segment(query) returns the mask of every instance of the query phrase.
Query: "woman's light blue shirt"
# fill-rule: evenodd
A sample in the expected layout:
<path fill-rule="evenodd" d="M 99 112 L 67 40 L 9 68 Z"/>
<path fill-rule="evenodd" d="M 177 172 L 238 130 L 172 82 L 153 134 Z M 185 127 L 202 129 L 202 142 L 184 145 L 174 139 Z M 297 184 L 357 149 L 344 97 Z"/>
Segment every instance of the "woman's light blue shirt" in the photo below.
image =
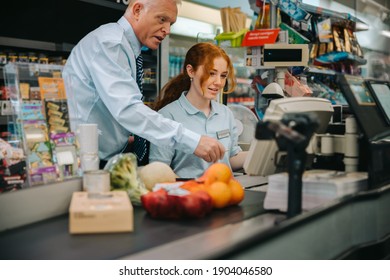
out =
<path fill-rule="evenodd" d="M 211 111 L 208 117 L 202 112 L 192 105 L 185 96 L 187 92 L 183 92 L 180 98 L 164 107 L 159 111 L 163 116 L 182 123 L 186 128 L 203 135 L 209 136 L 219 140 L 224 145 L 226 152 L 222 161 L 230 166 L 229 159 L 242 150 L 238 144 L 238 135 L 235 120 L 232 112 L 228 107 L 215 101 L 211 102 Z M 199 158 L 192 154 L 186 154 L 180 151 L 158 146 L 151 144 L 149 157 L 150 161 L 159 161 L 167 163 L 180 178 L 199 178 L 211 164 Z"/>
<path fill-rule="evenodd" d="M 66 87 L 71 121 L 73 131 L 78 123 L 98 123 L 99 135 L 99 157 L 106 160 L 123 150 L 128 140 L 130 133 L 136 134 L 148 140 L 152 143 L 165 146 L 171 149 L 178 149 L 191 154 L 195 151 L 201 136 L 185 128 L 181 124 L 168 120 L 142 103 L 142 95 L 136 82 L 136 57 L 141 53 L 141 45 L 128 21 L 123 17 L 116 23 L 111 23 L 101 26 L 84 37 L 74 48 L 66 63 L 63 74 Z"/>

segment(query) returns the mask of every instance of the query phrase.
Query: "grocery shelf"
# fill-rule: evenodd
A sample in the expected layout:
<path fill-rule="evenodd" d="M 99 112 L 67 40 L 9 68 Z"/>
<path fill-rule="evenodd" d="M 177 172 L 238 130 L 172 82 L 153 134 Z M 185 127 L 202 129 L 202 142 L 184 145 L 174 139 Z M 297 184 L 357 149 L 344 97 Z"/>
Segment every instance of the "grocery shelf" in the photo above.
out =
<path fill-rule="evenodd" d="M 16 48 L 20 48 L 31 49 L 47 51 L 60 52 L 70 52 L 74 46 L 74 45 L 66 43 L 58 43 L 41 41 L 16 38 L 0 36 L 0 45 L 2 46 L 6 46 Z"/>
<path fill-rule="evenodd" d="M 367 63 L 367 60 L 351 53 L 345 52 L 330 52 L 315 58 L 316 61 L 324 64 L 342 62 L 346 61 L 350 61 L 355 63 L 359 65 L 363 65 Z"/>

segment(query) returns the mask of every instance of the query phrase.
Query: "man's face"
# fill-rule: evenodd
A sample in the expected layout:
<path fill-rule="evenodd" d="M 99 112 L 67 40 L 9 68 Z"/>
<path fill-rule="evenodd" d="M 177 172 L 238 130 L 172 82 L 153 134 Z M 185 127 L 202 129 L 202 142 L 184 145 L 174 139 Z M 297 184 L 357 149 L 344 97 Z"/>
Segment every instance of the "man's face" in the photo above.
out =
<path fill-rule="evenodd" d="M 143 6 L 138 14 L 137 19 L 133 27 L 136 35 L 140 41 L 142 45 L 146 46 L 151 49 L 157 49 L 162 41 L 166 36 L 170 34 L 170 29 L 172 24 L 176 21 L 178 12 L 176 3 L 172 0 L 161 0 L 157 1 L 150 1 L 151 4 Z"/>

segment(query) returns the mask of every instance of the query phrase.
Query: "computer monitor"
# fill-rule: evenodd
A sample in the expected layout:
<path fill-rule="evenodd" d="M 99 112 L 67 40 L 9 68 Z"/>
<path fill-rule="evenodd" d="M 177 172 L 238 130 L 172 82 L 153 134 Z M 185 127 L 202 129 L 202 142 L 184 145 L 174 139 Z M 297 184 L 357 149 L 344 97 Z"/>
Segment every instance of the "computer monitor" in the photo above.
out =
<path fill-rule="evenodd" d="M 337 78 L 338 79 L 338 83 L 343 94 L 348 103 L 350 111 L 353 113 L 360 129 L 368 141 L 376 141 L 384 138 L 390 136 L 390 126 L 379 106 L 380 102 L 385 109 L 387 113 L 390 106 L 385 104 L 386 94 L 389 101 L 390 98 L 389 91 L 388 85 L 384 83 L 380 86 L 378 81 L 370 81 L 366 82 L 363 77 L 344 74 L 339 74 Z"/>
<path fill-rule="evenodd" d="M 366 83 L 372 95 L 375 100 L 377 105 L 381 112 L 383 117 L 388 125 L 390 125 L 390 82 L 381 80 L 366 80 Z"/>
<path fill-rule="evenodd" d="M 291 97 L 272 100 L 264 115 L 263 121 L 280 121 L 285 113 L 311 112 L 315 114 L 319 122 L 319 126 L 315 132 L 318 133 L 324 133 L 326 130 L 334 111 L 331 102 L 327 99 L 311 97 Z M 275 140 L 260 140 L 254 139 L 251 144 L 249 151 L 243 166 L 245 173 L 252 175 L 267 176 L 275 173 L 277 169 L 277 165 L 282 155 L 281 153 L 278 153 L 278 147 Z"/>
<path fill-rule="evenodd" d="M 354 114 L 355 118 L 360 129 L 365 137 L 361 141 L 359 158 L 364 158 L 363 164 L 361 168 L 367 169 L 368 173 L 368 183 L 370 188 L 376 188 L 390 183 L 390 174 L 387 169 L 390 163 L 390 130 L 390 125 L 388 121 L 389 103 L 390 98 L 389 83 L 377 80 L 365 80 L 359 76 L 354 76 L 343 74 L 338 74 L 338 83 L 348 103 L 350 111 Z"/>

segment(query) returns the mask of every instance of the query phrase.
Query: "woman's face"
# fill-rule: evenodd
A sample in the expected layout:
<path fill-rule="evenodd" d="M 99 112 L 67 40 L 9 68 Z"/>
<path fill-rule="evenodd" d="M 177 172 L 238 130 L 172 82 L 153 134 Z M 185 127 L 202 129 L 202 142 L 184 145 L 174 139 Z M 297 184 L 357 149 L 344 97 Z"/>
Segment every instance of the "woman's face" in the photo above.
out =
<path fill-rule="evenodd" d="M 201 65 L 196 72 L 193 78 L 193 85 L 195 88 L 196 92 L 202 96 L 206 99 L 211 100 L 215 100 L 220 92 L 221 93 L 226 83 L 227 78 L 228 74 L 227 63 L 225 59 L 221 57 L 217 57 L 219 58 L 214 59 L 214 63 L 213 67 L 209 73 L 205 73 L 209 77 L 201 86 L 200 82 L 201 78 L 204 74 L 205 68 Z"/>

